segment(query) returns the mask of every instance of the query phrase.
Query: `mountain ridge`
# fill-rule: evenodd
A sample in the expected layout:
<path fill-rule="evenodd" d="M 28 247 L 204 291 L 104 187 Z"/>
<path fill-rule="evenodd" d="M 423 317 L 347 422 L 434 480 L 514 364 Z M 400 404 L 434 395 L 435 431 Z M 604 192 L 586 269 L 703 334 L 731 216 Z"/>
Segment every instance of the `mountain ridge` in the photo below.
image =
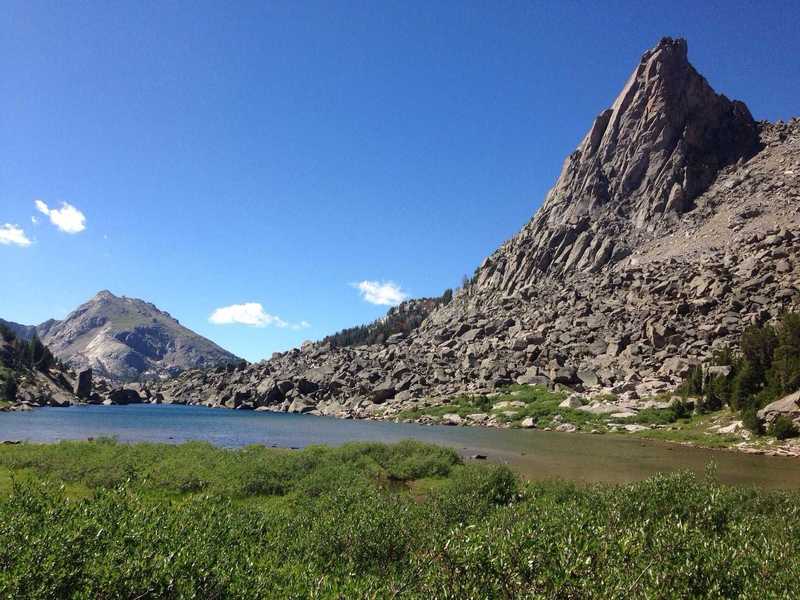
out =
<path fill-rule="evenodd" d="M 599 114 L 576 150 L 565 161 L 562 172 L 540 208 L 520 232 L 487 257 L 473 277 L 447 304 L 433 309 L 417 329 L 389 343 L 339 348 L 318 341 L 232 373 L 189 371 L 159 386 L 166 401 L 356 417 L 392 419 L 414 407 L 448 402 L 456 394 L 488 393 L 513 383 L 565 386 L 590 398 L 613 395 L 626 404 L 674 389 L 693 365 L 701 364 L 723 345 L 735 347 L 746 324 L 767 322 L 800 301 L 800 191 L 800 119 L 785 123 L 755 122 L 745 104 L 716 93 L 688 61 L 686 41 L 665 38 L 642 56 L 612 106 Z M 482 424 L 500 424 L 492 418 Z"/>
<path fill-rule="evenodd" d="M 150 379 L 173 375 L 185 369 L 239 362 L 239 358 L 184 326 L 167 312 L 144 300 L 115 295 L 108 290 L 101 290 L 61 320 L 49 320 L 37 326 L 27 326 L 1 320 L 21 337 L 29 339 L 34 333 L 50 348 L 54 355 L 76 370 L 91 368 L 96 375 L 115 381 L 126 381 L 144 378 Z"/>

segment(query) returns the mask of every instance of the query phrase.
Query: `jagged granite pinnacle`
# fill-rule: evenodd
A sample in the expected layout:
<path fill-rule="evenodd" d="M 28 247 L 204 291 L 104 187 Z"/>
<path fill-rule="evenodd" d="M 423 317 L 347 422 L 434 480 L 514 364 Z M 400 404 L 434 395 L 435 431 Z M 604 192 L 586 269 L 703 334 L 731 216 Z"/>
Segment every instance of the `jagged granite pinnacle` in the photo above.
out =
<path fill-rule="evenodd" d="M 654 48 L 645 53 L 612 106 L 600 114 L 576 150 L 565 160 L 559 179 L 546 197 L 542 208 L 525 228 L 486 262 L 480 275 L 481 283 L 495 285 L 507 290 L 526 283 L 539 272 L 555 274 L 577 270 L 596 272 L 609 263 L 625 257 L 636 243 L 648 234 L 663 232 L 678 217 L 692 208 L 694 199 L 708 189 L 722 167 L 752 155 L 758 148 L 758 129 L 745 104 L 719 96 L 688 62 L 686 40 L 665 38 Z"/>

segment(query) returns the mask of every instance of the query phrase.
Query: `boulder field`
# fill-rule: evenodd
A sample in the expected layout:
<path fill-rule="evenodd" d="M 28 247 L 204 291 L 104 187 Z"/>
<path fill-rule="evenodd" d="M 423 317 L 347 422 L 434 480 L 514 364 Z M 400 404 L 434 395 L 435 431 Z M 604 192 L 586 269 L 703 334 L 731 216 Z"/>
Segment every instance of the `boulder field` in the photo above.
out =
<path fill-rule="evenodd" d="M 154 401 L 352 417 L 392 419 L 412 406 L 443 404 L 457 394 L 491 393 L 514 383 L 560 387 L 591 397 L 612 394 L 627 407 L 674 388 L 692 366 L 706 361 L 717 347 L 736 347 L 743 328 L 775 319 L 781 312 L 800 306 L 800 120 L 772 123 L 755 121 L 744 103 L 717 94 L 689 62 L 685 40 L 665 38 L 644 54 L 612 106 L 601 112 L 576 150 L 566 159 L 560 177 L 528 225 L 488 257 L 449 302 L 436 305 L 417 327 L 374 344 L 340 347 L 325 342 L 309 343 L 256 364 L 189 370 L 147 389 Z"/>

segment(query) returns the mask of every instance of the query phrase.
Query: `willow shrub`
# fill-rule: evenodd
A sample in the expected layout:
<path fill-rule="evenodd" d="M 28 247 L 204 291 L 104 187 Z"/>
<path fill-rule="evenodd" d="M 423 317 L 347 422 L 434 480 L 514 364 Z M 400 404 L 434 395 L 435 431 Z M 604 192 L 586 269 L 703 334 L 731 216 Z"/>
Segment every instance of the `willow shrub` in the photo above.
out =
<path fill-rule="evenodd" d="M 47 455 L 52 447 L 1 449 L 3 465 L 25 456 L 27 478 L 20 475 L 12 493 L 0 502 L 0 598 L 717 598 L 784 598 L 800 596 L 800 493 L 766 492 L 728 487 L 687 473 L 663 475 L 630 485 L 583 487 L 559 482 L 523 483 L 504 467 L 452 465 L 440 476 L 441 461 L 426 464 L 417 454 L 449 457 L 449 451 L 417 444 L 403 447 L 366 445 L 278 454 L 300 472 L 283 487 L 284 493 L 241 496 L 242 482 L 249 481 L 261 450 L 229 452 L 212 449 L 197 470 L 210 491 L 173 494 L 154 493 L 153 480 L 142 477 L 111 488 L 99 486 L 86 499 L 71 499 L 56 479 L 49 459 L 33 468 L 38 449 Z M 199 448 L 159 447 L 162 461 L 185 452 L 199 460 L 204 454 Z M 422 495 L 411 478 L 402 482 L 396 476 L 413 472 L 435 480 Z M 266 451 L 261 460 L 271 469 L 260 481 L 273 481 L 286 465 L 270 462 L 273 453 Z M 131 448 L 130 453 L 150 457 L 152 448 Z M 61 464 L 64 473 L 75 473 L 68 461 Z M 238 462 L 248 466 L 246 471 L 230 471 Z M 150 472 L 142 465 L 135 472 Z"/>

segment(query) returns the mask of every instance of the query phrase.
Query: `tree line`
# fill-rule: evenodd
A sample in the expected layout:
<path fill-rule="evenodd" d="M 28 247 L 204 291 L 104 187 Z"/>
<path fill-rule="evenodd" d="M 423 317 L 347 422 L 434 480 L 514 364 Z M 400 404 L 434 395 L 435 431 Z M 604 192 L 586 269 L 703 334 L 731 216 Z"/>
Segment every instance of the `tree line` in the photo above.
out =
<path fill-rule="evenodd" d="M 400 333 L 407 335 L 421 325 L 430 312 L 439 306 L 449 304 L 453 296 L 453 289 L 447 289 L 441 296 L 434 298 L 426 298 L 410 301 L 390 310 L 386 316 L 371 323 L 344 329 L 323 339 L 323 343 L 327 343 L 334 347 L 350 347 L 364 345 L 382 344 L 392 335 Z M 417 310 L 407 310 L 411 302 L 422 306 Z"/>
<path fill-rule="evenodd" d="M 744 425 L 758 435 L 765 432 L 756 412 L 768 404 L 800 389 L 800 313 L 785 313 L 775 325 L 752 325 L 743 332 L 738 352 L 726 347 L 714 353 L 710 366 L 719 368 L 704 368 L 699 366 L 692 369 L 680 389 L 683 394 L 699 397 L 697 410 L 701 412 L 717 411 L 726 405 L 740 414 Z M 798 433 L 791 421 L 778 417 L 771 432 L 778 437 L 790 437 Z"/>
<path fill-rule="evenodd" d="M 16 336 L 13 331 L 4 324 L 0 324 L 0 337 L 3 343 L 0 358 L 0 399 L 7 401 L 14 401 L 17 391 L 17 376 L 19 372 L 36 370 L 46 373 L 53 367 L 62 366 L 60 362 L 36 335 L 26 341 Z"/>

